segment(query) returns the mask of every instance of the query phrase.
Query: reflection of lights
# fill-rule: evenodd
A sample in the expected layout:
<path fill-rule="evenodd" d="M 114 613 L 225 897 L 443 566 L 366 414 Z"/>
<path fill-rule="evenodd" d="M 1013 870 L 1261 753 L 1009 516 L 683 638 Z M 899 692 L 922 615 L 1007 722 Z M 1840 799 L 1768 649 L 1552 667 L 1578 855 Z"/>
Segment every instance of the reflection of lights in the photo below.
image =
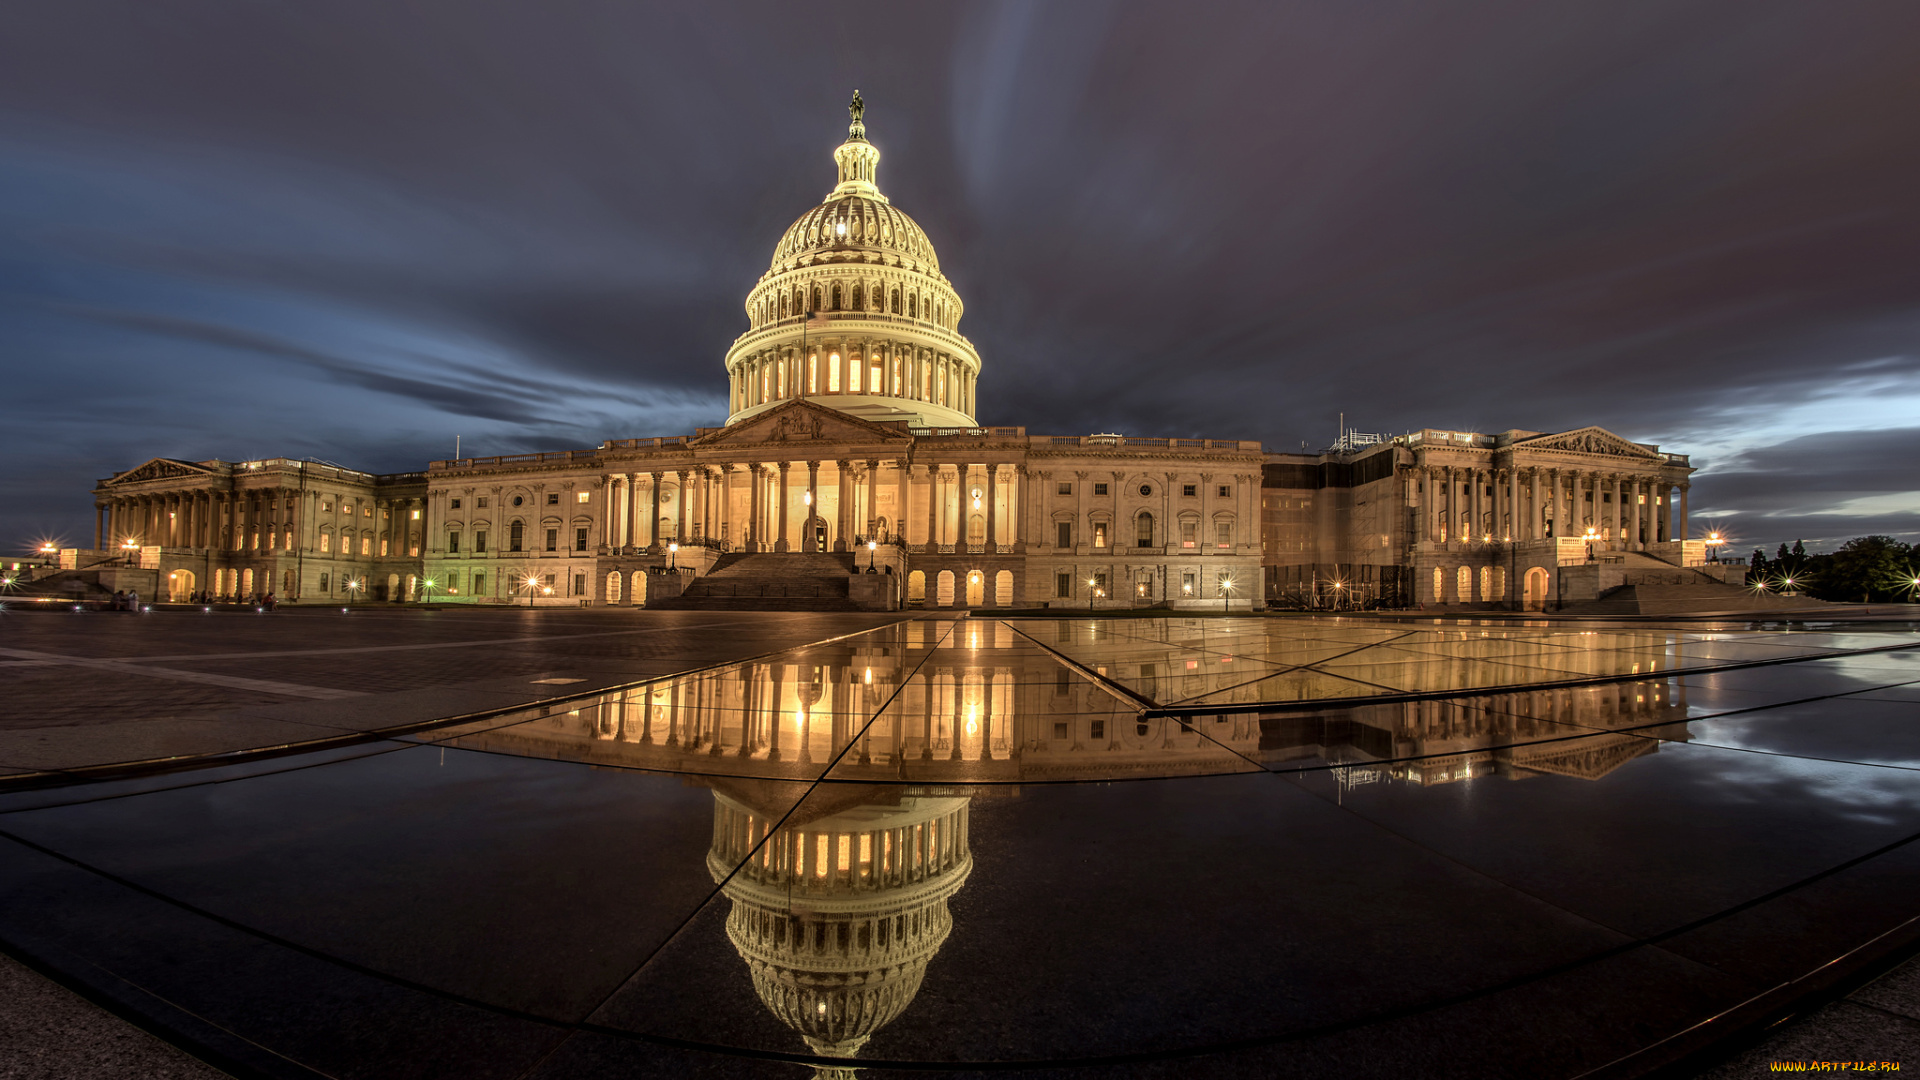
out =
<path fill-rule="evenodd" d="M 864 683 L 870 686 L 873 682 L 873 674 L 872 669 L 869 667 L 865 669 L 864 676 Z"/>
<path fill-rule="evenodd" d="M 979 726 L 978 721 L 970 716 L 965 725 L 965 733 L 970 736 L 977 734 Z"/>

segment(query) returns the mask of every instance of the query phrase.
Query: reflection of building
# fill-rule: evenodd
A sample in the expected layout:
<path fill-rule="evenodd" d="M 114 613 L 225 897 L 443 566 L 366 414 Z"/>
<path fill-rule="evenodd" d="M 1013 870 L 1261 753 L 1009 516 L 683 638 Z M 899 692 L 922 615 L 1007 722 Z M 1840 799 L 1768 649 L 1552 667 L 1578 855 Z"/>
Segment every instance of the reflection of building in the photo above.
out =
<path fill-rule="evenodd" d="M 786 802 L 761 810 L 749 794 L 727 794 L 724 781 L 716 781 L 714 834 L 708 868 L 733 905 L 726 924 L 729 939 L 747 963 L 756 995 L 781 1022 L 798 1032 L 815 1054 L 851 1059 L 874 1033 L 897 1017 L 915 997 L 931 960 L 953 927 L 946 901 L 966 883 L 973 861 L 967 845 L 968 798 L 904 795 L 863 785 L 853 790 L 851 805 L 815 807 L 816 800 L 833 798 L 833 790 L 818 790 L 782 823 Z M 851 1075 L 850 1070 L 821 1069 L 819 1076 Z"/>
<path fill-rule="evenodd" d="M 1424 431 L 1388 440 L 1346 433 L 1324 453 L 1267 453 L 1257 440 L 1030 435 L 1024 426 L 982 426 L 977 391 L 984 361 L 958 328 L 964 307 L 924 230 L 882 194 L 857 95 L 847 139 L 834 152 L 838 183 L 785 231 L 743 304 L 747 327 L 726 353 L 727 423 L 671 437 L 607 439 L 596 448 L 431 462 L 424 473 L 378 476 L 281 458 L 238 464 L 155 459 L 98 484 L 95 550 L 69 552 L 75 568 L 112 555 L 122 542 L 146 547 L 153 570 L 197 573 L 199 588 L 335 602 L 357 581 L 375 599 L 566 604 L 709 603 L 801 594 L 766 588 L 769 577 L 835 578 L 835 588 L 804 595 L 840 605 L 1246 608 L 1295 602 L 1346 607 L 1374 603 L 1509 604 L 1546 597 L 1566 567 L 1586 564 L 1588 530 L 1597 546 L 1644 570 L 1700 560 L 1684 539 L 1687 459 L 1589 427 L 1563 433 Z M 896 575 L 883 588 L 847 583 L 857 551 L 869 539 L 885 546 L 868 557 Z M 805 553 L 831 557 L 810 562 L 722 557 Z M 686 585 L 716 574 L 746 581 Z"/>

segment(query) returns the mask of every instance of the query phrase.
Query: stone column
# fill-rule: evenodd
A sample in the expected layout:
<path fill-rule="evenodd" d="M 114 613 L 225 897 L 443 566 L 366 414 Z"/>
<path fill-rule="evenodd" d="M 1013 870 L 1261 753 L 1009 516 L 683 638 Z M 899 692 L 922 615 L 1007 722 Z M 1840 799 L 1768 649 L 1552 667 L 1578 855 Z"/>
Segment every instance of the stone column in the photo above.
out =
<path fill-rule="evenodd" d="M 1680 501 L 1677 523 L 1673 536 L 1675 540 L 1683 541 L 1688 538 L 1688 517 L 1690 484 L 1683 483 L 1679 485 Z"/>
<path fill-rule="evenodd" d="M 1522 503 L 1520 485 L 1520 469 L 1516 466 L 1510 466 L 1508 470 L 1507 505 L 1503 536 L 1510 541 L 1519 541 L 1522 537 Z"/>
<path fill-rule="evenodd" d="M 929 553 L 937 551 L 938 537 L 938 467 L 930 463 L 927 467 L 928 489 L 928 507 L 927 528 L 924 550 Z M 932 581 L 927 586 L 932 589 Z"/>
<path fill-rule="evenodd" d="M 780 461 L 775 464 L 778 471 L 777 536 L 774 547 L 775 552 L 786 552 L 790 550 L 788 527 L 788 504 L 790 500 L 788 481 L 790 462 Z"/>
<path fill-rule="evenodd" d="M 801 550 L 805 552 L 816 552 L 820 550 L 812 520 L 820 515 L 817 478 L 820 463 L 817 459 L 807 461 L 807 477 L 806 520 L 803 524 L 803 533 Z"/>
<path fill-rule="evenodd" d="M 751 463 L 746 467 L 749 480 L 748 516 L 745 526 L 745 550 L 755 552 L 763 550 L 762 543 L 762 486 L 761 467 L 756 463 Z"/>
<path fill-rule="evenodd" d="M 630 552 L 637 546 L 636 535 L 638 500 L 639 491 L 637 490 L 636 475 L 632 473 L 627 473 L 622 484 L 624 499 L 623 527 L 620 547 Z"/>
<path fill-rule="evenodd" d="M 1015 522 L 1014 549 L 1016 553 L 1022 553 L 1026 550 L 1030 536 L 1029 524 L 1030 502 L 1027 498 L 1029 483 L 1029 474 L 1025 465 L 1017 465 L 1013 482 L 1014 486 L 1010 498 L 1010 510 Z"/>
<path fill-rule="evenodd" d="M 909 474 L 907 462 L 903 459 L 895 459 L 896 505 L 894 536 L 903 547 L 907 543 L 908 517 L 911 511 Z"/>
<path fill-rule="evenodd" d="M 661 486 L 665 473 L 656 471 L 649 473 L 651 506 L 647 532 L 649 539 L 647 551 L 651 554 L 659 554 L 663 549 L 659 532 L 660 505 L 661 499 Z"/>
<path fill-rule="evenodd" d="M 1540 477 L 1538 468 L 1528 469 L 1530 485 L 1525 530 L 1522 538 L 1528 540 L 1540 539 L 1542 522 Z"/>
<path fill-rule="evenodd" d="M 853 486 L 849 460 L 836 460 L 837 480 L 837 507 L 835 528 L 834 551 L 842 553 L 850 550 L 850 537 L 852 533 L 853 509 L 851 503 Z"/>
<path fill-rule="evenodd" d="M 1425 522 L 1425 539 L 1430 542 L 1436 542 L 1440 539 L 1439 496 L 1440 472 L 1438 468 L 1431 466 L 1424 466 L 1421 473 L 1422 493 Z"/>
<path fill-rule="evenodd" d="M 996 506 L 996 486 L 998 466 L 992 462 L 985 465 L 986 471 L 985 489 L 986 511 L 985 552 L 991 554 L 999 551 L 998 540 Z"/>
<path fill-rule="evenodd" d="M 679 488 L 676 503 L 675 532 L 673 539 L 683 543 L 687 538 L 688 511 L 690 499 L 689 470 L 678 470 L 676 474 Z"/>
<path fill-rule="evenodd" d="M 739 542 L 739 537 L 733 534 L 738 530 L 732 529 L 731 488 L 732 463 L 727 463 L 716 467 L 716 486 L 718 490 L 715 524 L 717 539 L 724 536 L 724 544 L 730 546 Z"/>
<path fill-rule="evenodd" d="M 865 522 L 861 532 L 872 537 L 877 532 L 878 506 L 877 498 L 879 465 L 879 460 L 869 459 L 865 464 L 866 468 L 867 488 L 865 510 Z"/>

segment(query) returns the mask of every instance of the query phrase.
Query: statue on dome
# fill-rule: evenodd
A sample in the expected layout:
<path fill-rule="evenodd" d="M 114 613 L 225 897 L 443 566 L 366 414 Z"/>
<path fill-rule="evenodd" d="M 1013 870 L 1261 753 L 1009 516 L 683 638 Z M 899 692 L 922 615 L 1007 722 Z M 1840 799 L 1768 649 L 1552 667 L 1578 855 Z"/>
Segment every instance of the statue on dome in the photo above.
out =
<path fill-rule="evenodd" d="M 849 107 L 850 116 L 854 124 L 859 124 L 863 122 L 864 104 L 859 91 L 855 88 Z"/>

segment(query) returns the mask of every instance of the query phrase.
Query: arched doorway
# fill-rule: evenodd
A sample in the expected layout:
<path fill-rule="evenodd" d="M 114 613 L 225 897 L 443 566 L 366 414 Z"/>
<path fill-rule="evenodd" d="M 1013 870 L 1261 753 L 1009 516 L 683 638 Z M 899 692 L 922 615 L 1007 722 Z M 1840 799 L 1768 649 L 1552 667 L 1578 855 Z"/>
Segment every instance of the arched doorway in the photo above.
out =
<path fill-rule="evenodd" d="M 1014 585 L 1012 572 L 1008 570 L 1001 570 L 996 574 L 995 585 L 995 602 L 997 606 L 1011 606 L 1013 602 Z"/>
<path fill-rule="evenodd" d="M 605 602 L 610 605 L 620 603 L 622 588 L 622 573 L 616 570 L 608 573 L 605 585 Z"/>
<path fill-rule="evenodd" d="M 936 604 L 941 607 L 949 607 L 953 606 L 955 580 L 953 572 L 949 570 L 941 570 L 936 580 Z"/>
<path fill-rule="evenodd" d="M 926 599 L 926 573 L 921 570 L 914 570 L 908 576 L 907 599 L 910 604 L 924 604 Z"/>
<path fill-rule="evenodd" d="M 1526 610 L 1535 611 L 1545 611 L 1549 582 L 1549 573 L 1542 567 L 1532 567 L 1527 570 L 1524 576 L 1524 605 Z"/>
<path fill-rule="evenodd" d="M 646 582 L 644 571 L 634 571 L 631 575 L 631 584 L 632 606 L 642 607 L 646 606 L 647 597 Z"/>
<path fill-rule="evenodd" d="M 400 576 L 396 574 L 390 574 L 387 579 L 385 595 L 381 598 L 397 603 L 400 599 Z"/>
<path fill-rule="evenodd" d="M 826 552 L 830 547 L 827 523 L 824 518 L 815 515 L 808 518 L 803 527 L 803 552 Z"/>
<path fill-rule="evenodd" d="M 239 594 L 242 599 L 250 598 L 254 591 L 254 569 L 246 568 L 241 573 Z"/>
<path fill-rule="evenodd" d="M 182 569 L 171 572 L 168 579 L 168 601 L 174 603 L 184 603 L 190 600 L 195 587 L 195 577 L 191 571 Z"/>
<path fill-rule="evenodd" d="M 980 606 L 984 605 L 984 575 L 981 571 L 975 570 L 969 572 L 966 579 L 965 603 L 968 607 Z"/>

